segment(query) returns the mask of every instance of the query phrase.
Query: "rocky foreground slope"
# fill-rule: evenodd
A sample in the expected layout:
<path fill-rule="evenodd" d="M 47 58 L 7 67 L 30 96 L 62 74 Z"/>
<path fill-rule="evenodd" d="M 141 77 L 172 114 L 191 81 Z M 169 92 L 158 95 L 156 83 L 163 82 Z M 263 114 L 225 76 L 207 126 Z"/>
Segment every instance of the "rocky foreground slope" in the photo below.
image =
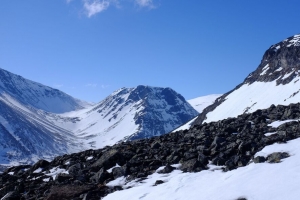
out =
<path fill-rule="evenodd" d="M 76 200 L 83 199 L 88 200 L 101 198 L 116 191 L 129 189 L 126 184 L 110 186 L 108 183 L 120 177 L 126 177 L 125 183 L 134 180 L 141 182 L 146 179 L 148 175 L 155 173 L 159 169 L 158 173 L 166 174 L 172 172 L 176 167 L 184 172 L 196 172 L 207 170 L 209 163 L 219 166 L 225 173 L 236 168 L 247 166 L 250 162 L 259 163 L 278 163 L 282 159 L 290 156 L 288 152 L 273 152 L 268 155 L 254 157 L 255 154 L 266 146 L 276 143 L 285 143 L 290 140 L 300 137 L 300 103 L 287 106 L 272 106 L 268 109 L 258 110 L 250 114 L 243 114 L 235 118 L 229 118 L 221 121 L 196 125 L 188 130 L 180 131 L 153 138 L 122 143 L 96 150 L 89 150 L 75 154 L 60 156 L 49 162 L 41 160 L 32 166 L 26 165 L 9 168 L 0 176 L 0 196 L 3 200 L 12 199 L 72 199 Z M 157 180 L 152 187 L 165 183 L 161 180 Z"/>

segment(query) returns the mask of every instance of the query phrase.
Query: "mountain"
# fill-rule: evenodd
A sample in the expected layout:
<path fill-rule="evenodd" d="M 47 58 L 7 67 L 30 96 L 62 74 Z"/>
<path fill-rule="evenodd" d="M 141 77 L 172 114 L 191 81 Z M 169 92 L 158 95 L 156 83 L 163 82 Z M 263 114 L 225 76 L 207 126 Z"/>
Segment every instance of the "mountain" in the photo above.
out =
<path fill-rule="evenodd" d="M 235 117 L 244 113 L 251 113 L 259 109 L 269 108 L 272 104 L 277 105 L 288 105 L 291 103 L 295 103 L 299 102 L 300 94 L 300 35 L 294 35 L 270 47 L 265 53 L 260 64 L 256 70 L 248 75 L 244 81 L 244 82 L 239 85 L 231 91 L 218 98 L 215 103 L 208 107 L 202 112 L 194 123 L 195 124 L 200 124 L 204 122 L 209 122 L 221 120 L 230 117 Z"/>
<path fill-rule="evenodd" d="M 0 98 L 0 107 L 1 111 L 0 116 L 0 163 L 3 164 L 26 163 L 30 163 L 42 158 L 52 159 L 55 156 L 76 151 L 82 150 L 81 145 L 78 145 L 72 133 L 54 125 L 47 121 L 45 117 L 46 112 L 29 107 L 29 108 L 22 105 L 15 100 L 6 95 L 2 94 Z"/>
<path fill-rule="evenodd" d="M 57 155 L 83 150 L 82 145 L 78 144 L 76 136 L 71 132 L 55 125 L 47 120 L 49 112 L 58 113 L 74 110 L 81 109 L 89 104 L 74 98 L 60 91 L 26 79 L 2 69 L 0 69 L 0 152 L 0 163 L 3 164 L 30 163 L 42 158 L 50 159 Z"/>
<path fill-rule="evenodd" d="M 0 116 L 0 163 L 8 165 L 23 163 L 32 163 L 39 159 L 52 159 L 54 156 L 81 151 L 86 149 L 103 147 L 107 145 L 112 145 L 121 141 L 145 138 L 161 135 L 167 133 L 198 115 L 198 112 L 189 105 L 181 95 L 169 88 L 163 88 L 144 86 L 139 86 L 135 88 L 122 88 L 109 96 L 98 104 L 92 105 L 80 100 L 74 98 L 60 91 L 26 79 L 22 77 L 0 69 L 0 107 L 1 111 Z"/>
<path fill-rule="evenodd" d="M 99 103 L 88 109 L 54 116 L 50 121 L 56 125 L 73 132 L 77 137 L 81 138 L 84 143 L 87 144 L 87 148 L 101 148 L 107 145 L 112 145 L 118 142 L 122 141 L 139 139 L 162 135 L 169 132 L 198 115 L 198 112 L 179 94 L 169 88 L 164 88 L 145 86 L 140 85 L 134 88 L 122 88 L 116 91 Z"/>
<path fill-rule="evenodd" d="M 48 112 L 57 113 L 61 113 L 81 109 L 89 105 L 88 103 L 74 98 L 58 90 L 32 81 L 24 78 L 18 75 L 16 75 L 5 70 L 0 68 L 0 95 L 2 96 L 4 95 L 9 96 L 24 105 L 43 110 Z"/>
<path fill-rule="evenodd" d="M 10 199 L 87 199 L 91 200 L 140 199 L 150 200 L 154 199 L 201 200 L 213 199 L 218 200 L 230 199 L 235 200 L 247 200 L 284 199 L 295 200 L 299 199 L 300 191 L 298 187 L 300 183 L 299 165 L 300 161 L 300 151 L 299 147 L 300 139 L 300 103 L 286 106 L 272 106 L 267 109 L 258 110 L 252 113 L 240 115 L 236 118 L 230 118 L 219 121 L 194 126 L 190 129 L 141 140 L 123 142 L 95 150 L 88 150 L 81 152 L 57 157 L 50 162 L 41 160 L 33 165 L 22 165 L 9 168 L 0 176 L 0 196 L 3 200 Z"/>

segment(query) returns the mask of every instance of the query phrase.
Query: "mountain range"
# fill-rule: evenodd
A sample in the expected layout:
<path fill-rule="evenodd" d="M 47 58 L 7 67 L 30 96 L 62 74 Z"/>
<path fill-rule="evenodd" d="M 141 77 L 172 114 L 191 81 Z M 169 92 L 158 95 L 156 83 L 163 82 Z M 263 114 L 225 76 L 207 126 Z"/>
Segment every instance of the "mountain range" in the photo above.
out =
<path fill-rule="evenodd" d="M 0 120 L 0 164 L 4 164 L 8 165 L 20 163 L 31 163 L 41 159 L 51 159 L 58 155 L 76 152 L 92 148 L 101 148 L 107 145 L 112 145 L 122 141 L 153 137 L 167 133 L 195 117 L 199 114 L 182 96 L 170 88 L 164 88 L 145 86 L 140 85 L 135 88 L 122 88 L 114 92 L 109 96 L 97 104 L 91 104 L 74 98 L 56 89 L 31 81 L 2 69 L 0 69 L 0 105 L 1 109 Z"/>
<path fill-rule="evenodd" d="M 287 199 L 296 200 L 300 194 L 298 187 L 300 183 L 299 163 L 300 113 L 299 93 L 300 89 L 300 35 L 294 35 L 272 46 L 266 51 L 258 68 L 247 76 L 243 82 L 230 91 L 222 95 L 212 95 L 187 101 L 182 96 L 171 89 L 145 86 L 138 86 L 134 88 L 120 88 L 98 104 L 92 105 L 73 99 L 78 104 L 68 112 L 50 111 L 31 105 L 29 100 L 22 101 L 14 94 L 3 92 L 1 103 L 3 112 L 0 117 L 1 142 L 3 155 L 7 162 L 12 158 L 23 158 L 20 152 L 27 151 L 27 155 L 48 159 L 56 153 L 57 148 L 66 153 L 51 160 L 40 160 L 33 165 L 21 165 L 8 168 L 0 176 L 0 199 L 83 199 L 87 200 L 134 199 L 179 199 L 203 200 L 210 199 L 219 200 L 223 199 L 244 200 Z M 35 148 L 47 148 L 48 154 L 34 152 Z M 32 127 L 36 128 L 36 134 L 30 135 Z M 25 140 L 34 135 L 34 142 Z M 85 148 L 89 150 L 68 154 Z M 38 130 L 45 131 L 39 135 Z M 22 139 L 22 134 L 28 134 Z"/>

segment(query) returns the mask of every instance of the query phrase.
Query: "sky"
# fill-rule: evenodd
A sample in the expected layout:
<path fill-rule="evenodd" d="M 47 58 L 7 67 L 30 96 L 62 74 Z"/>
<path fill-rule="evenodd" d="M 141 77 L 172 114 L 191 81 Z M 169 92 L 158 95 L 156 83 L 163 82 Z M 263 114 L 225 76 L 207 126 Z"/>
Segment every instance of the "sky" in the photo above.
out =
<path fill-rule="evenodd" d="M 265 0 L 257 0 L 247 1 L 233 0 L 229 1 L 217 0 L 204 1 L 199 0 L 46 0 L 0 0 L 0 68 L 4 69 L 29 79 L 61 90 L 77 98 L 92 102 L 99 102 L 114 91 L 122 87 L 135 87 L 139 85 L 145 85 L 161 87 L 170 87 L 188 99 L 211 94 L 221 94 L 227 92 L 243 81 L 246 76 L 257 68 L 265 51 L 272 45 L 290 36 L 300 33 L 299 23 L 300 15 L 300 1 L 296 0 L 283 1 Z"/>

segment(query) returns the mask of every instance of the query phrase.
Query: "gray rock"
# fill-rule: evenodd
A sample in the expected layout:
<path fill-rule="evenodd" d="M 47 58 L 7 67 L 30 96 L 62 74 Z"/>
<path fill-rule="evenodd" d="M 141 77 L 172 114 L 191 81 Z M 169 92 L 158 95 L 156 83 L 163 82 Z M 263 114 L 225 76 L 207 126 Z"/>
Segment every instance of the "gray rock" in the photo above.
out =
<path fill-rule="evenodd" d="M 163 174 L 171 173 L 175 168 L 176 170 L 176 168 L 171 166 L 171 165 L 168 164 L 164 167 L 165 168 L 159 171 L 158 172 L 158 173 Z"/>
<path fill-rule="evenodd" d="M 255 163 L 262 163 L 266 161 L 266 158 L 262 156 L 258 156 L 254 158 L 253 161 Z"/>
<path fill-rule="evenodd" d="M 281 160 L 282 159 L 289 157 L 289 154 L 285 152 L 277 152 L 273 153 L 269 155 L 268 154 L 267 161 L 270 163 L 279 163 Z"/>
<path fill-rule="evenodd" d="M 90 181 L 94 183 L 103 183 L 106 179 L 110 178 L 110 177 L 109 173 L 105 170 L 103 169 L 105 168 L 101 168 L 95 175 L 90 178 Z"/>

